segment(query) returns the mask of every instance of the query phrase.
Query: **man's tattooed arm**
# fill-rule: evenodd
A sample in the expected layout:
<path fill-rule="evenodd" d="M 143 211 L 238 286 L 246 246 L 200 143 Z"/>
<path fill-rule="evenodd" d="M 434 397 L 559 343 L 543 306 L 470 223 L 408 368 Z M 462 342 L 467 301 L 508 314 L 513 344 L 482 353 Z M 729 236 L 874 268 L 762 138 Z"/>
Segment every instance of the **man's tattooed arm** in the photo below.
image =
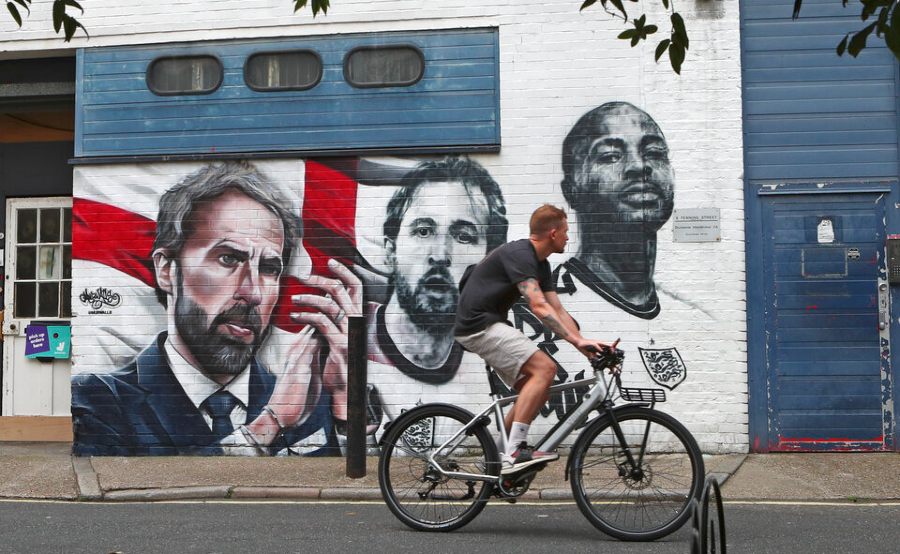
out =
<path fill-rule="evenodd" d="M 558 336 L 563 339 L 568 339 L 569 333 L 557 319 L 554 315 L 547 315 L 539 319 L 544 323 L 544 325 L 551 329 Z"/>
<path fill-rule="evenodd" d="M 536 280 L 532 278 L 521 282 L 517 285 L 519 291 L 528 301 L 536 315 L 539 317 L 543 324 L 561 338 L 566 339 L 569 337 L 570 333 L 557 318 L 552 307 L 546 300 Z M 541 304 L 546 305 L 548 313 L 540 314 L 534 309 L 536 304 Z"/>

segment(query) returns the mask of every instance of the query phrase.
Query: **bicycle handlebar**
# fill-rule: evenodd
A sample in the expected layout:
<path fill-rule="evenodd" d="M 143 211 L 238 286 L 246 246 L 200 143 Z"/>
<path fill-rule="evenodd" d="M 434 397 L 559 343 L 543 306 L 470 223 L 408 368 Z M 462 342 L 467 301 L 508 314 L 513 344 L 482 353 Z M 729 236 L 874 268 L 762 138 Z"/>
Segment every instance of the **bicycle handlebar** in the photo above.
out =
<path fill-rule="evenodd" d="M 609 348 L 597 353 L 597 355 L 590 359 L 591 366 L 596 371 L 602 371 L 611 368 L 615 368 L 623 363 L 625 354 L 623 350 L 616 348 Z M 591 348 L 592 351 L 596 349 Z"/>

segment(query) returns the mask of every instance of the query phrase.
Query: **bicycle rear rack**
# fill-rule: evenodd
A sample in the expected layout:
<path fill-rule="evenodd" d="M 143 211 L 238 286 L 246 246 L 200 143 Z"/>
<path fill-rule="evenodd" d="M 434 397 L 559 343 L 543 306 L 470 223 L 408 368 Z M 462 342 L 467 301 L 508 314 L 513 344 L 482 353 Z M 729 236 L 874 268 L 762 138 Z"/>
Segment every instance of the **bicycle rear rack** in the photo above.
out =
<path fill-rule="evenodd" d="M 620 395 L 622 399 L 628 402 L 647 402 L 651 403 L 664 402 L 666 401 L 666 395 L 664 390 L 651 388 L 642 388 L 620 387 Z"/>

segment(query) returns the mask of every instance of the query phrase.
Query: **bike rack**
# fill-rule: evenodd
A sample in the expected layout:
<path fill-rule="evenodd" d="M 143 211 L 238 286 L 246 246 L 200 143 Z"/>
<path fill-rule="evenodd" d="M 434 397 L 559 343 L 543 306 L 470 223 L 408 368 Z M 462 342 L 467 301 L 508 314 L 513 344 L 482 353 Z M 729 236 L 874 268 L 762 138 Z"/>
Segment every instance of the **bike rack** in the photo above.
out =
<path fill-rule="evenodd" d="M 693 534 L 691 549 L 691 554 L 704 554 L 709 553 L 726 554 L 726 536 L 724 512 L 720 487 L 717 480 L 713 476 L 708 476 L 705 481 L 703 492 L 699 500 L 695 499 L 693 503 L 693 516 L 692 520 Z M 710 499 L 715 501 L 715 509 L 710 511 Z"/>

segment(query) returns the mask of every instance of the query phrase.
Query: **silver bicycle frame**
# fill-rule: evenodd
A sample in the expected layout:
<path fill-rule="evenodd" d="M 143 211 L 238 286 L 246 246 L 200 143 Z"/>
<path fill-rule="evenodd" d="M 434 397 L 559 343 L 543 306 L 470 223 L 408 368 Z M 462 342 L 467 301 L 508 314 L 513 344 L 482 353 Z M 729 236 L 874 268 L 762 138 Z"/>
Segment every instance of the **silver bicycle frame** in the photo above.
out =
<path fill-rule="evenodd" d="M 595 372 L 594 377 L 551 386 L 548 392 L 553 393 L 586 386 L 593 385 L 584 396 L 580 404 L 574 411 L 568 414 L 545 436 L 538 442 L 536 449 L 553 450 L 575 429 L 582 425 L 590 412 L 598 407 L 607 397 L 609 390 L 609 383 L 600 372 Z M 518 395 L 495 399 L 492 403 L 441 445 L 428 458 L 429 463 L 442 475 L 450 478 L 483 481 L 497 481 L 500 476 L 462 472 L 445 471 L 435 459 L 437 455 L 476 425 L 480 425 L 489 412 L 494 412 L 494 418 L 500 428 L 505 444 L 506 438 L 502 424 L 503 420 L 502 407 L 512 403 L 518 399 Z"/>

